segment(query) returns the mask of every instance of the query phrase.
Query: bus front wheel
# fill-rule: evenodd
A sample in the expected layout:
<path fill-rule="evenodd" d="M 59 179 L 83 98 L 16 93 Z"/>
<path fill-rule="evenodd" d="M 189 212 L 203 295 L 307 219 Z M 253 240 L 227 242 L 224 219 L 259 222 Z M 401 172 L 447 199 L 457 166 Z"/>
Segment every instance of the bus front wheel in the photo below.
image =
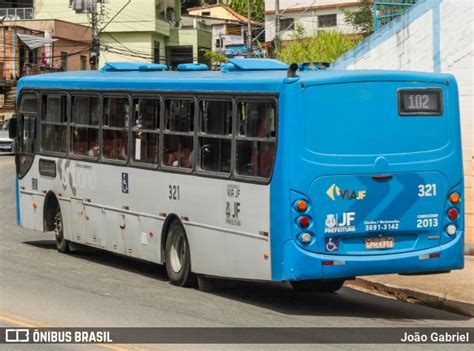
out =
<path fill-rule="evenodd" d="M 173 221 L 168 230 L 165 247 L 165 261 L 167 274 L 172 284 L 183 287 L 187 287 L 195 285 L 196 279 L 195 275 L 191 271 L 190 249 L 184 228 L 178 221 Z"/>
<path fill-rule="evenodd" d="M 54 224 L 54 228 L 56 243 L 56 245 L 58 252 L 63 253 L 69 253 L 70 249 L 68 241 L 64 238 L 64 228 L 62 215 L 60 210 L 58 209 L 55 216 Z"/>
<path fill-rule="evenodd" d="M 316 280 L 312 281 L 294 281 L 290 282 L 293 289 L 301 291 L 312 291 L 322 293 L 331 293 L 335 292 L 341 288 L 344 284 L 344 280 L 331 280 L 325 281 Z"/>

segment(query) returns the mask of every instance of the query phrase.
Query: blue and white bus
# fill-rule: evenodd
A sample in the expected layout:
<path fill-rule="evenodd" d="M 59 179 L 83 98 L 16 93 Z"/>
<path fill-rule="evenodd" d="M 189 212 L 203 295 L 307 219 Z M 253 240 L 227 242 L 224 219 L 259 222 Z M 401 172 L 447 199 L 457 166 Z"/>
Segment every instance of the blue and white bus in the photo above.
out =
<path fill-rule="evenodd" d="M 452 75 L 393 71 L 303 71 L 274 60 L 235 59 L 224 65 L 221 71 L 205 71 L 202 65 L 180 65 L 178 72 L 165 71 L 166 66 L 129 63 L 109 63 L 100 71 L 77 71 L 32 76 L 21 79 L 18 86 L 18 111 L 11 132 L 16 134 L 18 225 L 40 231 L 54 231 L 60 253 L 82 244 L 165 265 L 171 283 L 181 286 L 192 285 L 197 275 L 266 281 L 288 282 L 294 287 L 329 292 L 338 290 L 346 280 L 357 276 L 388 273 L 425 274 L 463 268 L 463 179 L 457 83 Z"/>

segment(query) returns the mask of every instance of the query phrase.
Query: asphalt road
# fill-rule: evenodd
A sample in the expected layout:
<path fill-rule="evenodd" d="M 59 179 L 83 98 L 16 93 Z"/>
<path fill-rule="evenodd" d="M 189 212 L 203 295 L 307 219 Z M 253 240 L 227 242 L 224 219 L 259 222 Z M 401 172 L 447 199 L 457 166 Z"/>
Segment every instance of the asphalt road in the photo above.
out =
<path fill-rule="evenodd" d="M 467 317 L 439 310 L 372 295 L 345 287 L 335 294 L 325 295 L 296 292 L 285 287 L 245 282 L 230 283 L 224 282 L 216 289 L 210 292 L 174 287 L 168 283 L 164 269 L 158 265 L 146 263 L 95 250 L 87 250 L 68 255 L 57 253 L 52 233 L 41 233 L 19 228 L 16 224 L 14 190 L 14 165 L 12 156 L 0 155 L 0 326 L 111 327 L 143 326 L 234 327 L 385 327 L 474 327 L 474 321 Z M 275 349 L 275 346 L 232 345 L 234 349 Z M 184 349 L 175 345 L 145 345 L 144 348 L 169 349 Z M 353 345 L 325 345 L 325 349 L 354 349 Z M 188 345 L 186 349 L 210 349 L 209 345 Z M 364 350 L 388 348 L 381 345 L 372 347 L 363 346 Z M 229 346 L 213 345 L 213 349 L 227 349 Z M 440 345 L 431 345 L 439 350 L 448 347 Z M 301 345 L 305 349 L 316 349 L 311 345 Z"/>

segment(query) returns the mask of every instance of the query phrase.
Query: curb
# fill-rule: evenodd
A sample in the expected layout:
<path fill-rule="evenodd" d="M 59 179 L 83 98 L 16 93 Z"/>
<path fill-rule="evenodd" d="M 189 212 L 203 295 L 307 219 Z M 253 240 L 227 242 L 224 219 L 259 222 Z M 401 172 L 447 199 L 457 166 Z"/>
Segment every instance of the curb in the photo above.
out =
<path fill-rule="evenodd" d="M 474 304 L 469 302 L 456 300 L 449 296 L 445 295 L 438 295 L 434 293 L 412 289 L 405 288 L 364 279 L 358 278 L 354 280 L 349 281 L 344 285 L 349 287 L 367 292 L 390 297 L 402 301 L 431 307 L 471 317 L 474 317 Z"/>

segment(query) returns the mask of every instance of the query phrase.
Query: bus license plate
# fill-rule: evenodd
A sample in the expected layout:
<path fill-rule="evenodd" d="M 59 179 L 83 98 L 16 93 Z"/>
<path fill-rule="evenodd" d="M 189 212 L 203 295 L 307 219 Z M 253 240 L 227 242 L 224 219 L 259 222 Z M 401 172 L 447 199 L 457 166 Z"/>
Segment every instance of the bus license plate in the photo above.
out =
<path fill-rule="evenodd" d="M 374 238 L 366 239 L 365 242 L 365 248 L 368 249 L 385 249 L 392 248 L 395 246 L 394 239 L 391 237 L 383 237 L 381 238 Z"/>

